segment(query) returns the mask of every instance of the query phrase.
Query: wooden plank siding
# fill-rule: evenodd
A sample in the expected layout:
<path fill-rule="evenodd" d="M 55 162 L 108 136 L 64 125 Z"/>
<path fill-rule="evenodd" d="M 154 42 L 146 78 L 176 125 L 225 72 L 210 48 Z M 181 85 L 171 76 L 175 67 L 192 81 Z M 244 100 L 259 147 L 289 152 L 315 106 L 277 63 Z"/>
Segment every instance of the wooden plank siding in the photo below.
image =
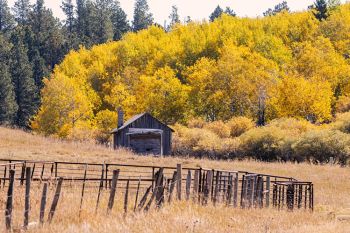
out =
<path fill-rule="evenodd" d="M 130 128 L 151 129 L 158 129 L 163 130 L 163 155 L 169 155 L 171 154 L 172 140 L 172 134 L 173 130 L 169 127 L 158 120 L 149 114 L 145 113 L 135 120 L 127 125 L 125 125 L 113 133 L 114 137 L 114 147 L 115 149 L 119 147 L 129 147 L 130 145 L 129 136 L 126 134 L 128 133 Z"/>

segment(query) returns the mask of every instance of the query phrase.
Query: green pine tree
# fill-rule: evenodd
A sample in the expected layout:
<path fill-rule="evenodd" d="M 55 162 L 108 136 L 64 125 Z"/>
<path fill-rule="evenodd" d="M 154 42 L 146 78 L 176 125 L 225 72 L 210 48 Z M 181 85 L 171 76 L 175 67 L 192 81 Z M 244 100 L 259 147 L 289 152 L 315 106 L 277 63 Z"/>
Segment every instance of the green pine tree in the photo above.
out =
<path fill-rule="evenodd" d="M 149 7 L 147 1 L 148 0 L 136 0 L 134 9 L 133 26 L 133 31 L 137 32 L 138 31 L 146 28 L 153 24 L 153 17 L 152 13 L 149 12 Z"/>
<path fill-rule="evenodd" d="M 11 38 L 13 45 L 11 52 L 11 64 L 10 68 L 12 77 L 18 110 L 15 117 L 15 124 L 20 127 L 27 128 L 29 127 L 29 122 L 32 116 L 34 115 L 38 108 L 39 102 L 38 90 L 34 82 L 32 68 L 27 55 L 27 49 L 23 41 L 23 33 L 20 27 L 13 34 Z"/>
<path fill-rule="evenodd" d="M 315 17 L 320 21 L 324 20 L 329 16 L 328 5 L 327 1 L 325 0 L 317 0 L 314 2 L 313 9 L 315 10 L 314 13 Z"/>
<path fill-rule="evenodd" d="M 16 0 L 13 10 L 14 10 L 15 20 L 16 18 L 17 23 L 21 25 L 25 25 L 27 22 L 29 15 L 31 9 L 30 0 Z"/>
<path fill-rule="evenodd" d="M 222 8 L 218 5 L 215 9 L 213 13 L 211 14 L 209 18 L 212 23 L 215 19 L 220 17 L 224 12 Z"/>
<path fill-rule="evenodd" d="M 29 30 L 32 32 L 33 37 L 31 41 L 26 40 L 27 46 L 30 50 L 29 51 L 29 59 L 32 63 L 36 51 L 39 51 L 40 56 L 44 59 L 46 66 L 51 70 L 57 64 L 61 61 L 64 55 L 64 38 L 62 34 L 61 26 L 59 20 L 53 16 L 52 11 L 44 6 L 44 0 L 37 0 L 34 6 L 32 11 L 29 16 L 28 21 Z"/>
<path fill-rule="evenodd" d="M 5 63 L 0 63 L 0 71 L 1 69 L 0 78 L 0 125 L 12 125 L 14 122 L 16 113 L 18 109 L 18 107 L 15 98 L 14 88 L 9 71 L 8 67 Z"/>
<path fill-rule="evenodd" d="M 179 23 L 180 23 L 180 17 L 178 13 L 178 9 L 177 6 L 173 5 L 175 6 L 172 6 L 172 11 L 170 15 L 169 14 L 170 23 L 168 27 L 168 31 L 175 25 Z"/>
<path fill-rule="evenodd" d="M 73 1 L 71 0 L 63 0 L 62 3 L 61 8 L 65 14 L 66 16 L 65 24 L 64 24 L 66 28 L 69 33 L 73 33 L 74 31 L 75 24 L 74 9 Z"/>
<path fill-rule="evenodd" d="M 11 78 L 9 71 L 9 65 L 8 67 L 10 57 L 11 45 L 4 36 L 0 34 L 0 71 L 1 69 L 0 76 L 0 124 L 5 125 L 10 125 L 14 123 L 15 116 L 18 109 L 15 99 L 14 87 Z"/>
<path fill-rule="evenodd" d="M 127 14 L 124 11 L 120 6 L 120 4 L 118 0 L 114 0 L 111 9 L 112 12 L 111 19 L 113 27 L 113 33 L 114 31 L 113 39 L 116 40 L 120 40 L 124 34 L 128 32 L 130 30 L 130 26 L 127 18 Z"/>
<path fill-rule="evenodd" d="M 6 34 L 10 33 L 10 30 L 12 30 L 14 26 L 14 18 L 10 11 L 10 10 L 8 6 L 7 0 L 0 0 L 0 32 Z"/>
<path fill-rule="evenodd" d="M 99 44 L 107 42 L 112 40 L 114 35 L 113 26 L 111 19 L 112 13 L 111 9 L 113 1 L 114 0 L 95 0 L 97 1 L 93 4 L 92 13 L 93 13 L 91 18 L 91 30 L 93 38 L 93 43 L 95 44 Z"/>
<path fill-rule="evenodd" d="M 64 42 L 64 49 L 65 53 L 67 53 L 72 49 L 78 49 L 80 44 L 81 44 L 81 41 L 78 36 L 77 27 L 77 20 L 75 17 L 75 8 L 73 2 L 73 0 L 63 0 L 62 3 L 61 8 L 66 16 L 66 20 L 65 20 L 62 28 L 62 32 L 64 36 L 65 41 Z"/>
<path fill-rule="evenodd" d="M 223 12 L 226 14 L 230 16 L 231 16 L 235 17 L 236 15 L 236 14 L 230 7 L 226 7 L 225 11 Z"/>

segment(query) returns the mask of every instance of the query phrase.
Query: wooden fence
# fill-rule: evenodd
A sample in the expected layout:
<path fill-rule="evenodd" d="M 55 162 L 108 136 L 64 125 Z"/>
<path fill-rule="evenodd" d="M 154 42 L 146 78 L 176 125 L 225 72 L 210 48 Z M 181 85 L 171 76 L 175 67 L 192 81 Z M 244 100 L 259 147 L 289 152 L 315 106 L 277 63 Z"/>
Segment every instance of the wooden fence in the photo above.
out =
<path fill-rule="evenodd" d="M 81 211 L 86 191 L 96 191 L 96 211 L 98 210 L 101 200 L 101 192 L 105 191 L 109 192 L 107 211 L 108 214 L 113 208 L 116 192 L 123 192 L 124 198 L 124 213 L 127 214 L 131 195 L 135 198 L 132 211 L 147 211 L 154 206 L 158 208 L 167 203 L 171 202 L 175 199 L 195 202 L 202 205 L 206 205 L 210 203 L 214 205 L 223 204 L 230 207 L 241 208 L 272 208 L 292 210 L 296 208 L 313 210 L 314 202 L 313 184 L 309 182 L 302 182 L 290 177 L 277 176 L 266 174 L 261 174 L 244 171 L 210 169 L 206 168 L 194 168 L 182 167 L 181 163 L 174 167 L 168 167 L 122 164 L 102 163 L 104 164 L 42 161 L 0 160 L 0 188 L 7 189 L 5 216 L 6 225 L 7 229 L 11 229 L 13 202 L 13 194 L 15 190 L 23 188 L 25 192 L 24 218 L 23 229 L 27 228 L 29 219 L 30 203 L 30 189 L 33 182 L 42 184 L 42 190 L 40 208 L 40 224 L 44 222 L 47 198 L 47 190 L 50 185 L 56 187 L 48 215 L 47 223 L 52 222 L 60 197 L 61 190 L 74 186 L 81 185 L 81 195 L 76 197 L 80 202 L 79 216 Z"/>

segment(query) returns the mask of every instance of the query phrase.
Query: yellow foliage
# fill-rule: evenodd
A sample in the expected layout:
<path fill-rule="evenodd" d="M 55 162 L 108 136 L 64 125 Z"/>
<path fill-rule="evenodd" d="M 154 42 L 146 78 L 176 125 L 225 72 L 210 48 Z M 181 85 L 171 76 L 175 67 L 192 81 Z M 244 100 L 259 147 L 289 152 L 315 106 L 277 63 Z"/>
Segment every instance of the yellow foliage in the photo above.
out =
<path fill-rule="evenodd" d="M 349 112 L 350 110 L 350 97 L 348 96 L 342 96 L 337 100 L 336 107 L 336 111 L 339 113 Z"/>
<path fill-rule="evenodd" d="M 237 137 L 241 135 L 247 131 L 255 127 L 255 123 L 250 119 L 246 117 L 234 117 L 227 122 L 227 124 L 230 130 L 230 136 L 233 137 Z"/>
<path fill-rule="evenodd" d="M 333 93 L 331 87 L 327 81 L 307 80 L 301 77 L 285 77 L 279 81 L 277 86 L 270 101 L 270 104 L 274 110 L 277 117 L 292 117 L 304 119 L 314 122 L 323 122 L 332 119 L 331 110 L 331 106 L 333 97 Z"/>
<path fill-rule="evenodd" d="M 204 129 L 207 129 L 213 132 L 221 138 L 228 138 L 230 135 L 230 128 L 222 121 L 214 121 L 209 123 L 204 126 Z"/>
<path fill-rule="evenodd" d="M 118 117 L 118 115 L 116 111 L 104 110 L 97 113 L 94 120 L 96 129 L 95 135 L 95 139 L 100 143 L 105 144 L 109 142 L 111 137 L 111 130 L 117 127 Z"/>
<path fill-rule="evenodd" d="M 128 118 L 137 113 L 147 111 L 166 123 L 185 123 L 192 118 L 201 118 L 207 121 L 229 121 L 232 117 L 242 116 L 257 121 L 263 112 L 267 121 L 280 117 L 293 117 L 306 119 L 315 122 L 325 122 L 330 120 L 337 107 L 341 106 L 346 96 L 350 96 L 350 19 L 350 4 L 344 4 L 332 12 L 329 18 L 320 23 L 310 11 L 294 13 L 284 12 L 271 17 L 257 18 L 241 18 L 224 15 L 213 22 L 193 22 L 186 25 L 177 25 L 169 32 L 165 32 L 161 27 L 154 26 L 136 33 L 129 33 L 120 41 L 95 46 L 90 49 L 81 48 L 77 51 L 71 51 L 59 65 L 54 69 L 53 78 L 46 82 L 42 95 L 42 106 L 32 124 L 34 130 L 44 134 L 67 138 L 77 126 L 77 122 L 81 124 L 92 125 L 93 130 L 100 130 L 101 125 L 95 125 L 95 120 L 101 117 L 100 112 L 107 110 L 113 112 L 121 106 Z M 231 136 L 238 136 L 247 129 L 231 129 Z M 250 127 L 246 121 L 246 127 Z"/>
<path fill-rule="evenodd" d="M 56 75 L 49 80 L 45 79 L 45 87 L 42 91 L 42 105 L 37 115 L 32 123 L 32 128 L 37 131 L 46 135 L 50 135 L 53 134 L 63 138 L 69 137 L 69 136 L 75 128 L 85 124 L 84 122 L 88 123 L 93 116 L 93 111 L 98 99 L 98 98 L 86 83 L 79 82 L 79 80 L 71 78 L 61 74 L 62 75 Z"/>

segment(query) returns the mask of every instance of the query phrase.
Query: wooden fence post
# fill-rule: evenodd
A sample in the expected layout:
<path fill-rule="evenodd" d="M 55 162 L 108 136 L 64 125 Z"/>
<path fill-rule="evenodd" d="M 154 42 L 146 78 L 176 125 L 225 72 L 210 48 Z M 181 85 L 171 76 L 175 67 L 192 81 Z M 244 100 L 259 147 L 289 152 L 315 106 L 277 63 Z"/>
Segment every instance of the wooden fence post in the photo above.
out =
<path fill-rule="evenodd" d="M 147 200 L 147 198 L 150 192 L 153 187 L 153 185 L 150 185 L 148 189 L 146 191 L 140 202 L 138 206 L 138 210 L 140 211 L 144 206 Z"/>
<path fill-rule="evenodd" d="M 102 170 L 101 175 L 99 187 L 97 199 L 95 210 L 96 213 L 98 210 L 98 208 L 100 200 L 101 192 L 104 186 L 104 169 L 105 165 L 103 163 L 102 168 Z"/>
<path fill-rule="evenodd" d="M 192 178 L 191 176 L 191 172 L 192 171 L 188 170 L 188 173 L 186 181 L 186 200 L 188 201 L 190 197 L 191 183 Z"/>
<path fill-rule="evenodd" d="M 158 173 L 156 184 L 156 185 L 153 192 L 151 197 L 148 203 L 145 208 L 145 211 L 148 211 L 150 208 L 153 201 L 158 193 L 159 192 L 160 192 L 163 185 L 162 186 L 163 178 L 163 172 L 164 168 L 160 168 L 159 172 Z"/>
<path fill-rule="evenodd" d="M 44 162 L 43 164 L 40 176 L 40 182 L 42 182 L 44 173 L 45 166 Z"/>
<path fill-rule="evenodd" d="M 46 183 L 44 183 L 42 194 L 40 208 L 40 216 L 39 220 L 40 224 L 43 224 L 44 220 L 45 210 L 46 205 L 47 193 L 48 184 Z"/>
<path fill-rule="evenodd" d="M 134 213 L 136 211 L 138 199 L 140 186 L 141 181 L 141 177 L 140 177 L 138 182 L 136 194 L 134 208 Z"/>
<path fill-rule="evenodd" d="M 228 180 L 227 190 L 226 195 L 226 204 L 228 207 L 231 203 L 233 190 L 233 175 L 230 174 Z"/>
<path fill-rule="evenodd" d="M 58 203 L 61 191 L 62 181 L 63 183 L 63 179 L 61 176 L 58 181 L 58 184 L 56 188 L 55 194 L 50 210 L 48 218 L 49 225 L 50 224 L 54 216 L 55 211 Z"/>
<path fill-rule="evenodd" d="M 120 170 L 119 169 L 117 170 L 113 170 L 112 184 L 111 187 L 110 195 L 108 205 L 107 214 L 109 214 L 112 209 L 114 204 L 114 200 L 117 186 L 118 178 Z"/>
<path fill-rule="evenodd" d="M 22 166 L 21 172 L 20 183 L 21 187 L 23 185 L 25 177 L 25 173 L 26 169 L 25 163 L 23 163 Z"/>
<path fill-rule="evenodd" d="M 31 180 L 33 180 L 35 170 L 36 164 L 34 163 L 31 174 Z"/>
<path fill-rule="evenodd" d="M 265 192 L 266 194 L 266 198 L 265 203 L 266 201 L 266 207 L 268 208 L 270 204 L 270 176 L 267 176 L 266 179 L 266 188 Z"/>
<path fill-rule="evenodd" d="M 25 171 L 26 180 L 25 195 L 25 202 L 24 219 L 24 223 L 23 225 L 25 230 L 27 229 L 29 221 L 30 202 L 30 193 L 31 175 L 31 168 L 29 167 L 27 167 Z"/>
<path fill-rule="evenodd" d="M 287 207 L 289 211 L 293 210 L 294 204 L 294 192 L 295 194 L 294 186 L 295 185 L 291 184 L 289 186 L 288 184 L 286 197 L 287 201 Z M 283 195 L 284 197 L 284 194 Z"/>
<path fill-rule="evenodd" d="M 124 212 L 125 216 L 127 214 L 128 206 L 128 202 L 129 186 L 129 182 L 130 182 L 128 179 L 126 186 L 125 194 L 124 203 Z"/>
<path fill-rule="evenodd" d="M 172 199 L 173 191 L 175 187 L 175 185 L 177 182 L 177 171 L 174 171 L 170 186 L 168 201 L 168 203 L 170 203 Z"/>
<path fill-rule="evenodd" d="M 7 194 L 7 198 L 5 214 L 6 229 L 9 231 L 11 231 L 12 225 L 12 218 L 13 200 L 14 182 L 15 175 L 15 171 L 13 170 L 9 170 L 9 185 Z"/>
<path fill-rule="evenodd" d="M 193 193 L 193 200 L 195 200 L 198 194 L 199 190 L 199 170 L 195 170 L 194 177 Z"/>
<path fill-rule="evenodd" d="M 177 164 L 177 196 L 178 200 L 181 200 L 182 188 L 182 166 L 181 164 Z"/>
<path fill-rule="evenodd" d="M 7 166 L 5 166 L 4 173 L 3 187 L 4 188 L 5 187 L 7 172 Z"/>
<path fill-rule="evenodd" d="M 213 202 L 215 207 L 218 198 L 219 188 L 219 184 L 220 180 L 219 182 L 220 176 L 220 172 L 218 171 L 216 172 L 215 187 Z"/>
<path fill-rule="evenodd" d="M 87 174 L 87 170 L 88 166 L 86 163 L 85 168 L 83 180 L 83 183 L 81 197 L 80 203 L 79 214 L 79 218 L 82 210 L 83 202 L 83 201 L 85 190 L 85 186 Z"/>
<path fill-rule="evenodd" d="M 245 208 L 246 204 L 245 201 L 246 203 L 246 188 L 247 184 L 246 186 L 247 181 L 245 177 L 245 175 L 243 175 L 242 178 L 241 193 L 241 208 Z"/>
<path fill-rule="evenodd" d="M 234 186 L 233 199 L 235 209 L 237 207 L 238 197 L 238 191 L 239 179 L 239 175 L 237 172 L 236 175 L 234 182 Z"/>

